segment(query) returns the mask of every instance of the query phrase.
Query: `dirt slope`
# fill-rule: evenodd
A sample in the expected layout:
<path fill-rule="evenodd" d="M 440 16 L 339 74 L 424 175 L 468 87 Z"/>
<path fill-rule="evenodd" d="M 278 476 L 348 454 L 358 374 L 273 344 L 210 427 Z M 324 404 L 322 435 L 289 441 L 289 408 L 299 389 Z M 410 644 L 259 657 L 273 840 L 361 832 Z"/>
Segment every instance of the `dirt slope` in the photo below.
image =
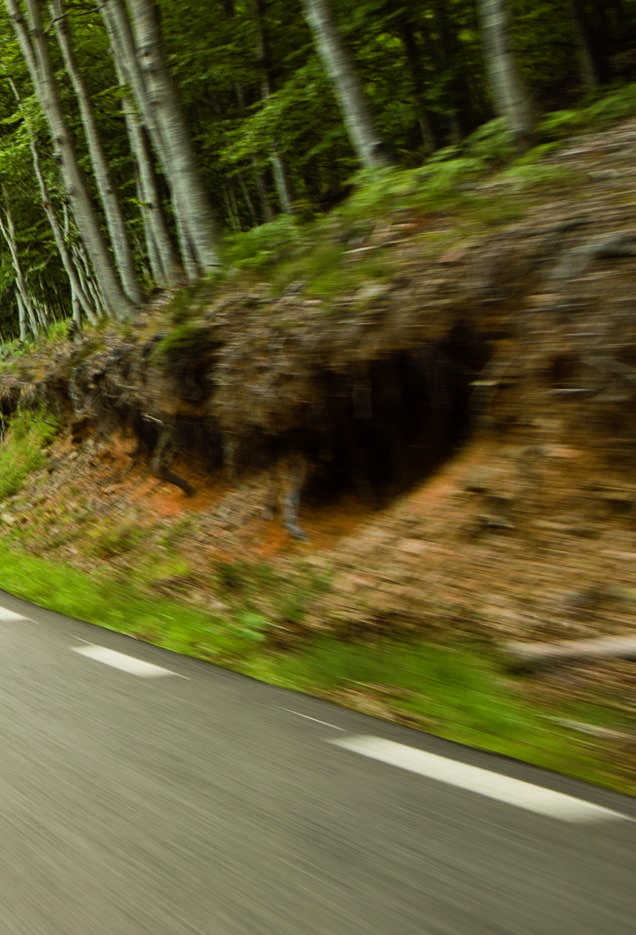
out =
<path fill-rule="evenodd" d="M 278 619 L 282 626 L 355 635 L 452 629 L 490 640 L 540 640 L 636 632 L 636 316 L 633 311 L 636 270 L 636 123 L 631 120 L 608 132 L 585 135 L 547 158 L 533 188 L 508 175 L 477 182 L 466 191 L 468 210 L 383 218 L 346 245 L 345 264 L 373 252 L 391 259 L 392 277 L 369 280 L 331 301 L 314 298 L 301 282 L 278 295 L 266 284 L 206 292 L 185 322 L 169 325 L 159 309 L 149 309 L 135 329 L 60 345 L 55 354 L 34 355 L 4 376 L 0 391 L 5 414 L 21 401 L 44 399 L 66 426 L 53 448 L 50 467 L 3 507 L 5 530 L 27 522 L 39 530 L 30 547 L 90 569 L 107 560 L 126 570 L 132 555 L 120 549 L 122 530 L 142 531 L 144 546 L 168 570 L 153 586 L 216 610 L 224 606 L 212 583 L 214 562 L 269 562 L 292 582 L 300 566 L 327 572 L 331 584 L 299 620 Z M 281 526 L 262 517 L 275 467 L 298 450 L 312 466 L 299 511 L 309 542 L 295 542 Z M 620 661 L 569 667 L 569 691 L 594 679 L 631 707 L 636 697 L 633 665 Z M 162 425 L 169 425 L 176 457 L 169 467 L 195 491 L 191 498 L 150 471 Z M 497 220 L 513 202 L 523 209 L 508 225 Z M 93 548 L 111 532 L 113 550 Z"/>

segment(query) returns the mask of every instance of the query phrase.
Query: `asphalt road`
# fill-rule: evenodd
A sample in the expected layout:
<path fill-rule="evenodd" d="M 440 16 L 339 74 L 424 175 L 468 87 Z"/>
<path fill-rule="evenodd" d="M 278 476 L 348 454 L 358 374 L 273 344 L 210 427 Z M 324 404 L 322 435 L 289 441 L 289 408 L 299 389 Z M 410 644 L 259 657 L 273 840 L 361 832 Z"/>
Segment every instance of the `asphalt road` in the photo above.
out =
<path fill-rule="evenodd" d="M 363 935 L 632 935 L 636 924 L 636 802 L 517 763 L 482 754 L 239 676 L 28 605 L 0 592 L 0 935 Z"/>

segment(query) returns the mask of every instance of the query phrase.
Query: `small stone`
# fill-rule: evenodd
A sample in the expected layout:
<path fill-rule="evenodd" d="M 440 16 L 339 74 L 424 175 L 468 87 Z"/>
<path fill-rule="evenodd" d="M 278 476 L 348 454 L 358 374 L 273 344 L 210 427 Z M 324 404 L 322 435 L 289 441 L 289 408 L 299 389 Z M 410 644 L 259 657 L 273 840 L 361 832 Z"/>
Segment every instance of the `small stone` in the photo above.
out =
<path fill-rule="evenodd" d="M 463 486 L 466 491 L 477 493 L 483 493 L 489 490 L 492 486 L 496 476 L 494 469 L 485 467 L 478 467 L 471 471 L 464 481 Z"/>
<path fill-rule="evenodd" d="M 403 540 L 398 547 L 400 551 L 411 555 L 422 556 L 435 547 L 430 543 L 421 540 L 412 538 Z"/>

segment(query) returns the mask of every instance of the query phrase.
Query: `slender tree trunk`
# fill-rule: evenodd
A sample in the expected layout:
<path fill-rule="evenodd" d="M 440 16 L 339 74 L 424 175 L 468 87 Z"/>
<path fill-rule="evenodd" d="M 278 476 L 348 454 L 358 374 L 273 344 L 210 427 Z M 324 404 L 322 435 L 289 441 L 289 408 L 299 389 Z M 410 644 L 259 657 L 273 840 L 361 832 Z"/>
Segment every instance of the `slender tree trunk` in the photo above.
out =
<path fill-rule="evenodd" d="M 239 174 L 238 178 L 238 182 L 241 194 L 251 218 L 252 226 L 258 225 L 259 220 L 251 193 L 245 180 L 243 174 Z"/>
<path fill-rule="evenodd" d="M 269 221 L 273 219 L 274 213 L 268 195 L 266 182 L 263 172 L 258 165 L 256 158 L 252 155 L 250 159 L 253 182 L 260 203 L 261 215 L 260 219 L 257 215 L 250 197 L 247 184 L 240 178 L 240 185 L 243 197 L 247 199 L 248 207 L 254 218 L 254 224 L 258 224 L 262 220 Z M 245 93 L 243 85 L 240 81 L 234 81 L 234 90 L 241 117 L 246 113 Z M 224 13 L 227 19 L 232 20 L 236 15 L 236 8 L 234 0 L 223 0 Z M 215 112 L 222 116 L 224 112 L 215 100 Z"/>
<path fill-rule="evenodd" d="M 67 129 L 56 85 L 46 37 L 42 26 L 41 7 L 38 0 L 27 0 L 28 22 L 22 14 L 16 0 L 6 0 L 7 8 L 51 134 L 55 148 L 55 158 L 58 163 L 67 197 L 71 205 L 81 236 L 84 241 L 104 295 L 105 309 L 114 317 L 125 318 L 130 316 L 134 307 L 121 288 L 76 156 L 72 139 Z"/>
<path fill-rule="evenodd" d="M 49 313 L 45 305 L 35 296 L 32 303 L 38 324 L 38 329 L 41 331 L 46 331 L 52 320 L 52 317 Z"/>
<path fill-rule="evenodd" d="M 436 0 L 433 4 L 433 14 L 436 34 L 435 41 L 435 56 L 440 68 L 447 77 L 445 82 L 443 102 L 449 118 L 451 141 L 455 146 L 466 136 L 470 123 L 469 114 L 470 88 L 463 71 L 458 66 L 458 62 L 461 58 L 455 26 L 450 20 L 446 0 Z"/>
<path fill-rule="evenodd" d="M 144 125 L 129 95 L 125 94 L 122 99 L 122 112 L 127 130 L 130 148 L 135 160 L 138 175 L 137 180 L 137 190 L 145 236 L 146 247 L 154 281 L 161 286 L 173 285 L 178 280 L 179 262 L 168 229 L 158 188 L 151 154 Z M 111 37 L 111 51 L 120 87 L 125 87 L 127 82 L 121 66 L 120 59 Z"/>
<path fill-rule="evenodd" d="M 410 73 L 414 100 L 416 105 L 417 122 L 422 142 L 427 155 L 432 154 L 437 147 L 437 142 L 432 124 L 426 107 L 424 91 L 424 82 L 421 62 L 422 56 L 414 35 L 414 25 L 406 10 L 403 15 L 398 21 L 399 34 L 403 44 Z"/>
<path fill-rule="evenodd" d="M 12 216 L 8 204 L 8 200 L 5 195 L 4 201 L 5 205 L 5 220 L 0 215 L 0 231 L 7 245 L 11 259 L 15 277 L 15 292 L 19 313 L 20 339 L 25 340 L 27 336 L 27 324 L 35 338 L 39 332 L 34 305 L 34 301 L 31 296 L 21 266 Z"/>
<path fill-rule="evenodd" d="M 53 206 L 49 192 L 41 168 L 35 137 L 32 131 L 27 115 L 23 112 L 24 121 L 27 132 L 34 171 L 37 180 L 41 198 L 41 202 L 46 215 L 66 274 L 69 281 L 74 320 L 80 323 L 82 310 L 91 324 L 97 324 L 98 318 L 98 309 L 94 306 L 81 285 L 61 228 Z M 22 111 L 22 101 L 15 82 L 9 78 L 9 83 L 16 99 L 18 106 Z"/>
<path fill-rule="evenodd" d="M 124 84 L 132 90 L 137 108 L 171 192 L 171 204 L 175 222 L 182 267 L 188 280 L 197 278 L 198 270 L 188 246 L 187 217 L 180 203 L 179 192 L 174 186 L 179 183 L 172 173 L 169 143 L 160 125 L 155 108 L 152 106 L 146 90 L 145 79 L 137 59 L 134 36 L 127 10 L 120 0 L 103 0 L 100 10 L 108 33 L 118 72 L 124 78 Z"/>
<path fill-rule="evenodd" d="M 15 294 L 16 303 L 18 310 L 19 334 L 20 341 L 26 341 L 28 337 L 27 316 L 25 307 L 19 290 L 16 287 Z"/>
<path fill-rule="evenodd" d="M 51 6 L 55 29 L 67 73 L 70 77 L 78 105 L 99 196 L 101 202 L 120 279 L 125 293 L 134 304 L 141 304 L 142 294 L 137 275 L 119 199 L 111 180 L 110 173 L 101 143 L 88 92 L 83 78 L 76 64 L 70 40 L 66 14 L 63 0 L 53 0 Z"/>
<path fill-rule="evenodd" d="M 316 48 L 325 69 L 333 85 L 350 141 L 362 168 L 380 168 L 388 164 L 384 142 L 374 125 L 369 106 L 354 68 L 352 60 L 337 30 L 327 0 L 303 0 L 305 16 L 313 35 Z"/>
<path fill-rule="evenodd" d="M 269 199 L 266 182 L 263 173 L 258 166 L 256 159 L 252 156 L 250 160 L 252 171 L 252 175 L 254 186 L 256 190 L 261 211 L 261 217 L 266 221 L 272 220 L 274 216 L 274 212 Z M 245 96 L 243 87 L 239 82 L 235 82 L 235 92 L 241 116 L 243 116 L 246 112 Z M 222 114 L 221 110 L 218 106 L 214 109 L 217 113 Z M 257 218 L 254 223 L 259 223 Z"/>
<path fill-rule="evenodd" d="M 125 80 L 131 88 L 169 187 L 185 273 L 190 279 L 219 268 L 219 262 L 215 240 L 215 222 L 194 156 L 192 144 L 172 79 L 165 65 L 161 48 L 158 4 L 152 0 L 129 0 L 131 18 L 120 0 L 104 0 L 100 9 Z"/>
<path fill-rule="evenodd" d="M 172 78 L 165 64 L 161 46 L 159 5 L 153 0 L 129 0 L 138 61 L 144 78 L 148 105 L 154 109 L 170 163 L 164 170 L 184 220 L 187 253 L 199 274 L 217 270 L 220 264 L 214 240 L 215 223 L 195 158 L 191 140 Z"/>
<path fill-rule="evenodd" d="M 600 82 L 599 66 L 595 59 L 584 16 L 579 0 L 565 0 L 572 24 L 574 40 L 578 58 L 581 77 L 586 88 L 590 90 L 598 90 Z"/>
<path fill-rule="evenodd" d="M 95 277 L 94 272 L 88 260 L 80 237 L 77 237 L 74 228 L 73 219 L 66 203 L 63 207 L 63 238 L 68 247 L 72 265 L 82 293 L 87 296 L 93 308 L 102 310 L 105 306 L 104 299 Z"/>
<path fill-rule="evenodd" d="M 138 174 L 137 186 L 148 251 L 153 250 L 155 257 L 155 268 L 153 275 L 155 282 L 162 286 L 175 284 L 179 276 L 179 261 L 168 229 L 158 188 L 151 155 L 143 126 L 129 98 L 124 98 L 122 104 Z"/>
<path fill-rule="evenodd" d="M 519 148 L 526 148 L 530 143 L 534 126 L 534 116 L 529 94 L 523 83 L 510 39 L 511 25 L 511 18 L 508 0 L 478 0 L 477 5 L 480 18 L 482 41 L 489 78 L 497 113 L 506 118 Z"/>
<path fill-rule="evenodd" d="M 268 40 L 265 16 L 265 6 L 266 0 L 254 0 L 257 28 L 257 46 L 261 71 L 261 97 L 266 102 L 271 96 L 273 87 Z M 278 152 L 274 143 L 270 153 L 270 161 L 279 201 L 283 213 L 291 214 L 294 196 L 285 161 Z"/>

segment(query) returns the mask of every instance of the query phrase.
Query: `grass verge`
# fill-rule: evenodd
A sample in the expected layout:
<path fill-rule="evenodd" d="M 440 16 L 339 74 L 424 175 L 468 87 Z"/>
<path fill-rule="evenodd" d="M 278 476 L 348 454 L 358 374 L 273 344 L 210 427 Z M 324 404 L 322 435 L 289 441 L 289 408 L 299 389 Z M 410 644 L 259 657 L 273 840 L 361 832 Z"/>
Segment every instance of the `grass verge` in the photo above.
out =
<path fill-rule="evenodd" d="M 470 645 L 442 645 L 421 641 L 407 643 L 385 640 L 370 645 L 350 644 L 326 637 L 296 645 L 294 651 L 275 649 L 268 639 L 268 621 L 253 613 L 234 613 L 230 620 L 160 598 L 144 596 L 135 585 L 116 578 L 112 572 L 91 576 L 0 545 L 0 578 L 4 590 L 46 608 L 137 637 L 167 649 L 212 662 L 269 683 L 325 698 L 369 714 L 414 727 L 460 743 L 508 756 L 629 794 L 636 792 L 636 787 L 599 739 L 581 736 L 549 719 L 570 714 L 562 710 L 542 710 L 525 700 L 518 684 L 506 676 L 491 649 Z"/>

